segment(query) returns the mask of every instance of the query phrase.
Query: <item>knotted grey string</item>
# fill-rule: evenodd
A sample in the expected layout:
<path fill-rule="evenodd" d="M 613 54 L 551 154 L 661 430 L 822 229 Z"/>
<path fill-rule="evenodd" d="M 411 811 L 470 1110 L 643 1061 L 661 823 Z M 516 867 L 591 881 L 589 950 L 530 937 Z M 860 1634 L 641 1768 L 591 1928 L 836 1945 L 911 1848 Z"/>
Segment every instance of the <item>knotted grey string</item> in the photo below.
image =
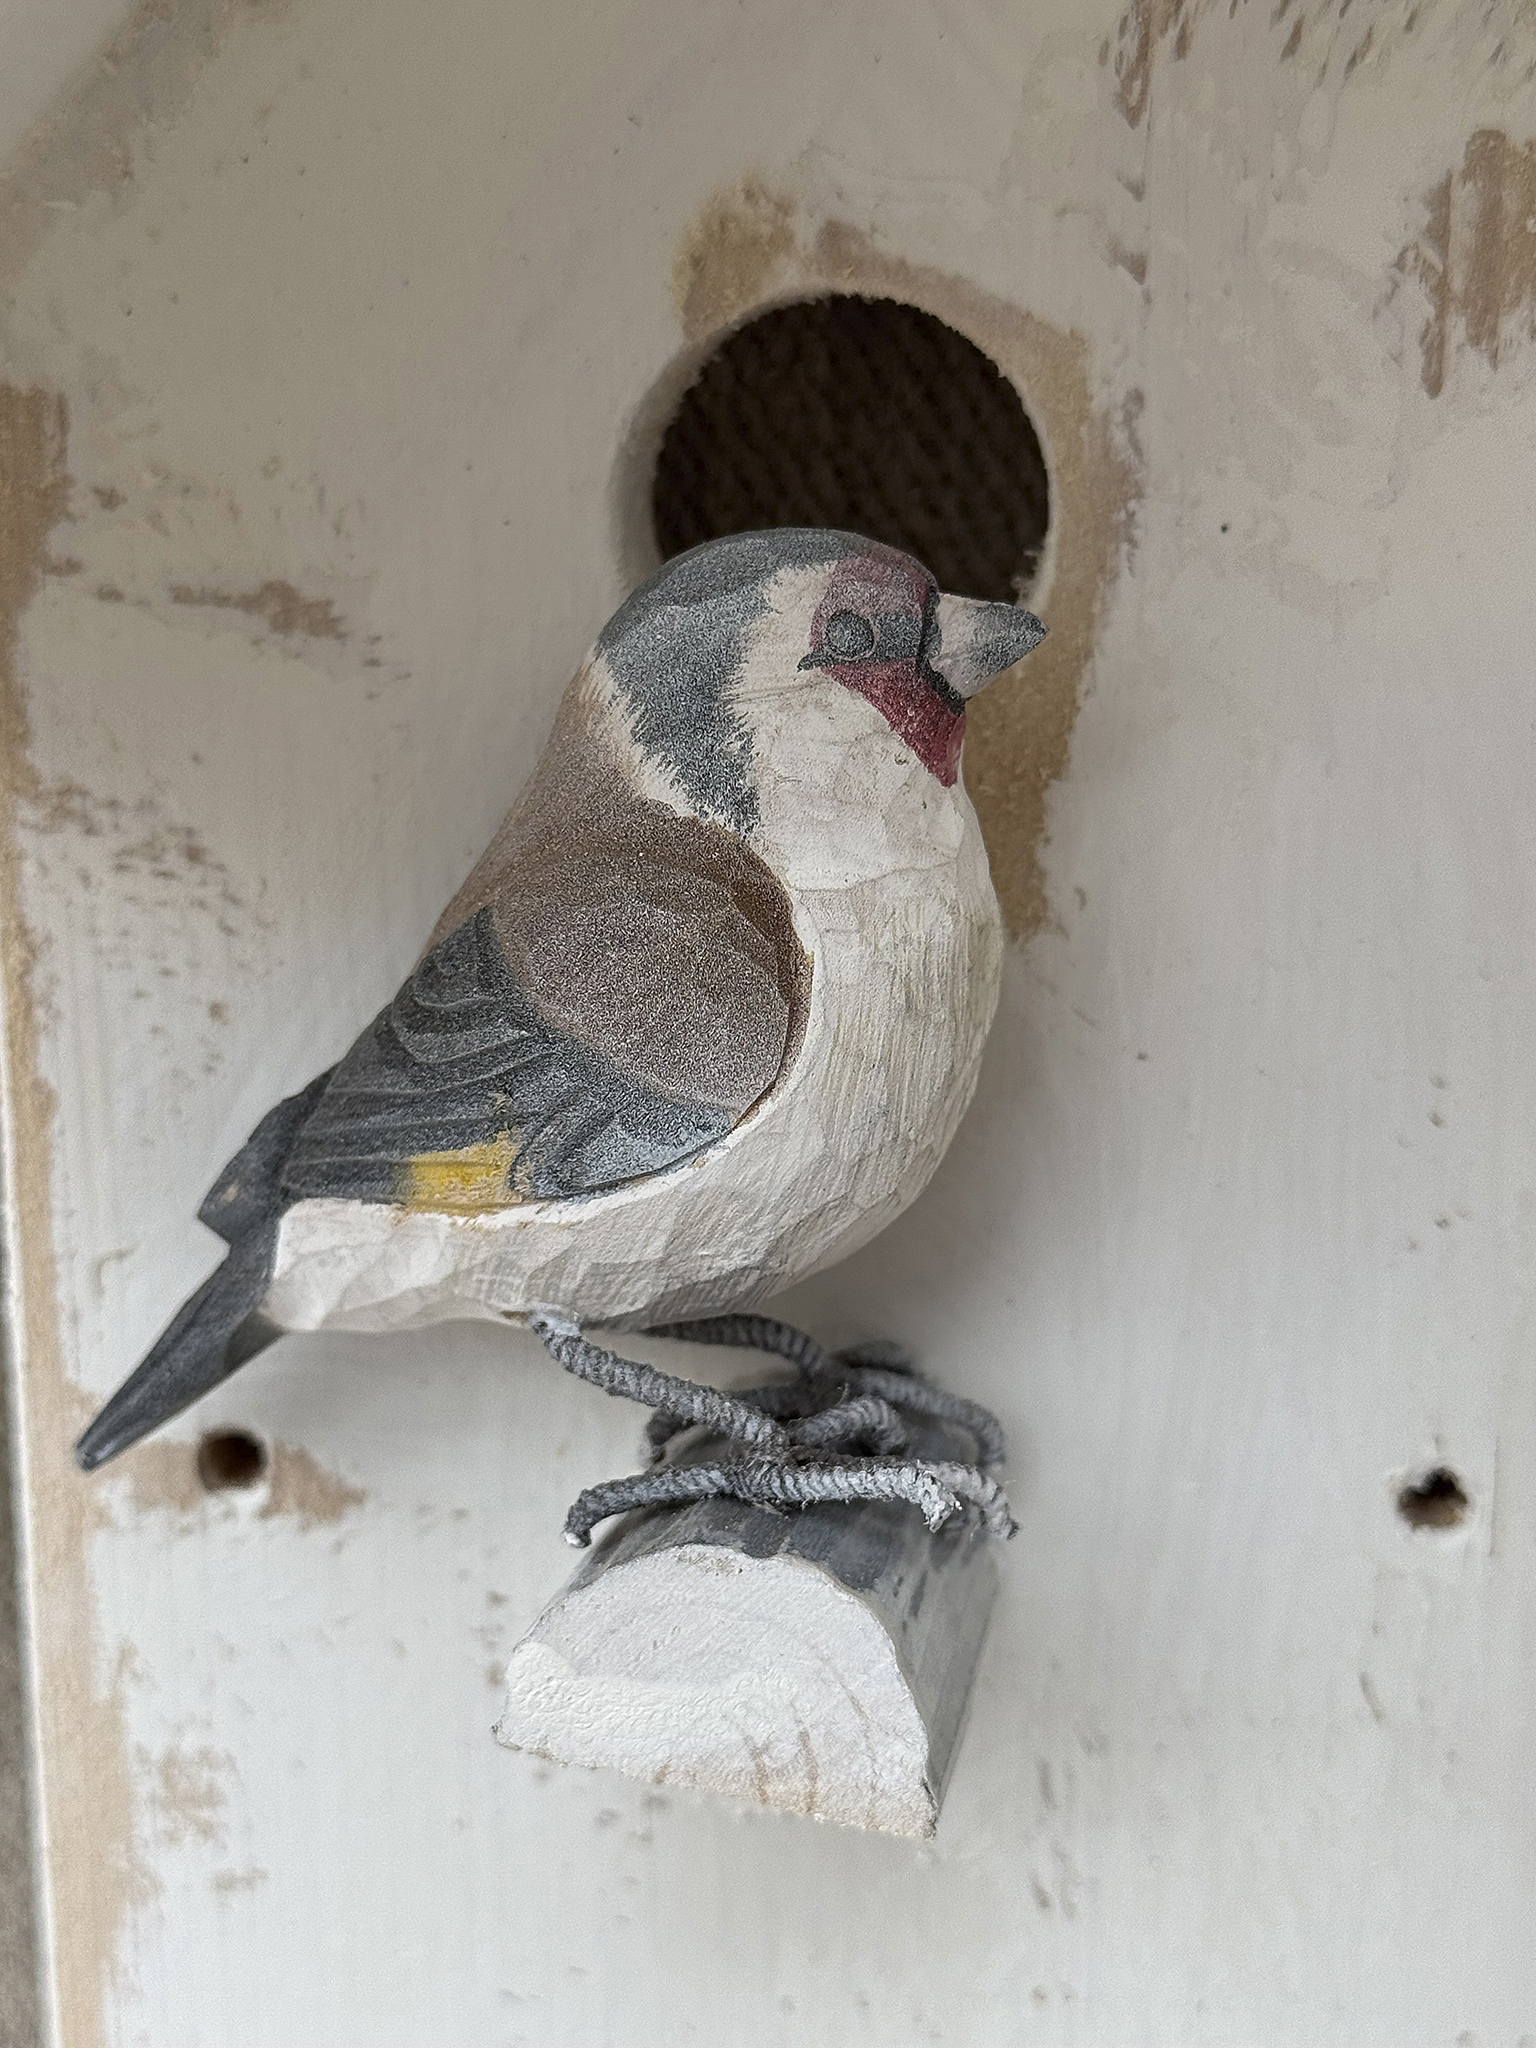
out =
<path fill-rule="evenodd" d="M 1003 1465 L 1005 1452 L 1003 1431 L 986 1407 L 925 1382 L 899 1346 L 882 1341 L 851 1347 L 831 1357 L 810 1335 L 772 1319 L 751 1315 L 728 1315 L 656 1326 L 649 1334 L 691 1341 L 753 1348 L 786 1358 L 800 1369 L 801 1381 L 737 1391 L 736 1399 L 781 1418 L 804 1414 L 826 1399 L 824 1383 L 830 1377 L 840 1380 L 845 1396 L 868 1393 L 910 1412 L 964 1428 L 976 1442 L 978 1467 L 987 1472 Z M 661 1458 L 670 1439 L 692 1425 L 688 1416 L 660 1407 L 647 1426 L 647 1441 L 654 1457 Z"/>
<path fill-rule="evenodd" d="M 807 1333 L 775 1319 L 749 1314 L 730 1314 L 651 1326 L 649 1335 L 708 1344 L 750 1348 L 780 1356 L 809 1376 L 825 1371 L 832 1362 L 822 1346 Z"/>
<path fill-rule="evenodd" d="M 555 1311 L 536 1310 L 529 1321 L 552 1357 L 566 1370 L 615 1397 L 624 1398 L 683 1417 L 685 1427 L 698 1424 L 763 1451 L 788 1451 L 790 1440 L 785 1430 L 762 1410 L 711 1387 L 693 1383 L 599 1347 L 584 1338 L 577 1324 Z"/>
<path fill-rule="evenodd" d="M 748 1315 L 722 1316 L 658 1326 L 651 1335 L 756 1349 L 784 1359 L 796 1368 L 796 1379 L 730 1394 L 682 1379 L 594 1344 L 568 1314 L 542 1307 L 530 1313 L 530 1324 L 552 1357 L 568 1371 L 607 1392 L 654 1408 L 647 1436 L 656 1458 L 679 1432 L 697 1426 L 750 1453 L 653 1469 L 586 1489 L 572 1506 L 564 1528 L 568 1542 L 585 1547 L 597 1522 L 633 1509 L 727 1496 L 776 1510 L 826 1503 L 906 1501 L 920 1509 L 931 1530 L 970 1507 L 994 1536 L 1009 1537 L 1016 1531 L 1002 1489 L 991 1475 L 1003 1458 L 1003 1431 L 988 1410 L 920 1379 L 898 1346 L 870 1344 L 831 1356 L 809 1334 L 770 1318 Z M 976 1464 L 912 1456 L 900 1411 L 962 1426 L 977 1443 Z"/>

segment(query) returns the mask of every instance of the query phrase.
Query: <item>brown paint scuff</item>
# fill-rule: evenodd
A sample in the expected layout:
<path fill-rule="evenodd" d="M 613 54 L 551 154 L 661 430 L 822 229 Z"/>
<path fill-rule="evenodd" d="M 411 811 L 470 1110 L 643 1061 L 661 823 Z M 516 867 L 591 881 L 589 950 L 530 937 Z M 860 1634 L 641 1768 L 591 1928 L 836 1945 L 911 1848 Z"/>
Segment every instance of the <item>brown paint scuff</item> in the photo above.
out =
<path fill-rule="evenodd" d="M 227 1800 L 226 1780 L 235 1773 L 234 1757 L 206 1746 L 192 1751 L 171 1746 L 156 1759 L 141 1755 L 141 1768 L 151 1788 L 151 1797 L 158 1833 L 172 1847 L 197 1843 L 227 1846 L 223 1816 Z"/>
<path fill-rule="evenodd" d="M 1158 47 L 1172 33 L 1177 33 L 1176 57 L 1186 57 L 1190 48 L 1192 12 L 1186 17 L 1187 0 L 1131 0 L 1117 26 L 1112 64 L 1116 80 L 1115 103 L 1129 127 L 1139 127 L 1149 105 L 1154 60 Z"/>
<path fill-rule="evenodd" d="M 177 583 L 169 588 L 173 604 L 233 611 L 261 621 L 273 633 L 280 636 L 298 634 L 313 638 L 341 641 L 349 637 L 331 600 L 304 596 L 290 582 L 271 578 L 252 590 L 232 592 Z"/>
<path fill-rule="evenodd" d="M 218 867 L 194 833 L 117 816 L 76 785 L 44 783 L 34 766 L 20 661 L 22 617 L 46 577 L 72 564 L 50 558 L 50 540 L 69 512 L 68 417 L 63 398 L 45 390 L 0 384 L 0 950 L 13 1150 L 8 1160 L 20 1456 L 31 1550 L 34 1679 L 40 1810 L 47 1837 L 51 1976 L 59 2038 L 76 2048 L 103 2043 L 126 1917 L 156 1890 L 136 1839 L 135 1783 L 126 1735 L 127 1660 L 105 1676 L 97 1670 L 98 1623 L 87 1571 L 87 1545 L 103 1506 L 73 1467 L 68 1449 L 89 1415 L 91 1403 L 68 1379 L 58 1320 L 50 1172 L 53 1093 L 41 1075 L 37 939 L 24 916 L 17 828 L 79 823 L 86 830 L 137 828 L 119 862 L 150 870 Z M 107 140 L 86 130 L 76 157 L 61 155 L 55 123 L 45 177 L 23 150 L 18 169 L 0 185 L 0 269 L 20 261 L 33 244 L 28 209 L 45 204 L 48 191 L 92 185 L 104 171 Z M 263 1515 L 290 1517 L 305 1530 L 334 1522 L 365 1497 L 300 1450 L 278 1445 Z M 274 581 L 250 592 L 208 593 L 208 600 L 255 616 L 270 632 L 342 640 L 344 627 L 330 603 Z M 194 1832 L 202 1792 L 163 1769 L 149 1787 L 157 1811 L 177 1811 Z M 167 31 L 168 44 L 199 34 L 193 15 L 226 28 L 235 8 L 187 8 Z M 119 88 L 105 73 L 77 105 L 115 104 Z M 94 492 L 103 510 L 116 510 L 122 495 L 110 486 Z M 129 36 L 147 33 L 151 10 L 141 9 Z M 102 601 L 122 601 L 116 586 L 101 586 Z"/>
<path fill-rule="evenodd" d="M 1394 282 L 1416 281 L 1428 300 L 1428 313 L 1419 335 L 1422 387 L 1432 399 L 1442 392 L 1458 337 L 1496 370 L 1508 349 L 1536 340 L 1536 140 L 1518 144 L 1501 130 L 1484 128 L 1469 136 L 1459 168 L 1447 172 L 1425 195 L 1423 227 L 1394 263 Z"/>
<path fill-rule="evenodd" d="M 791 203 L 769 191 L 759 180 L 749 178 L 733 191 L 712 197 L 684 236 L 673 264 L 673 290 L 685 334 L 697 338 L 729 325 L 762 303 L 774 277 L 788 265 L 796 246 Z"/>
<path fill-rule="evenodd" d="M 1190 54 L 1199 22 L 1212 10 L 1212 0 L 1130 0 L 1119 20 L 1113 40 L 1106 38 L 1099 50 L 1100 66 L 1113 69 L 1115 107 L 1132 129 L 1139 128 L 1148 115 L 1159 53 L 1171 38 L 1173 58 L 1182 60 Z M 1260 14 L 1254 10 L 1255 32 L 1285 35 L 1277 55 L 1280 62 L 1292 61 L 1300 48 L 1309 22 L 1304 7 L 1291 19 L 1294 0 L 1276 0 Z M 1409 13 L 1399 31 L 1384 23 L 1374 21 L 1344 59 L 1341 82 L 1346 82 L 1378 46 L 1378 35 L 1410 35 L 1418 19 L 1416 11 Z M 1325 19 L 1327 9 L 1313 9 L 1312 22 L 1319 35 L 1329 38 L 1331 48 L 1316 81 L 1321 85 L 1342 42 L 1342 24 L 1351 0 L 1342 0 L 1331 23 Z M 1227 20 L 1236 19 L 1244 0 L 1228 0 Z"/>
<path fill-rule="evenodd" d="M 41 834 L 69 831 L 89 840 L 116 834 L 124 843 L 112 855 L 112 866 L 118 874 L 142 870 L 164 879 L 180 879 L 182 869 L 228 876 L 226 865 L 215 856 L 196 828 L 164 820 L 154 799 L 144 797 L 132 803 L 94 792 L 69 777 L 45 782 L 35 777 L 26 793 L 27 823 Z"/>
<path fill-rule="evenodd" d="M 1352 51 L 1344 66 L 1344 76 L 1347 81 L 1358 66 L 1370 53 L 1374 45 L 1375 24 L 1368 27 L 1365 35 Z"/>
<path fill-rule="evenodd" d="M 85 1563 L 95 1504 L 70 1462 L 69 1447 L 88 1414 L 88 1403 L 67 1377 L 58 1323 L 49 1164 L 54 1097 L 40 1073 L 36 941 L 24 917 L 17 839 L 19 811 L 39 798 L 20 668 L 21 618 L 44 577 L 50 533 L 68 512 L 67 411 L 61 396 L 0 384 L 0 908 L 0 947 L 12 1136 L 8 1175 L 15 1321 L 13 1327 L 32 1586 L 46 1590 L 33 1609 L 40 1804 L 48 1841 L 53 1980 L 59 2037 L 73 2048 L 93 2048 L 104 2039 L 104 1999 L 118 1964 L 118 1941 L 126 1913 L 153 1888 L 135 1847 L 133 1788 L 124 1725 L 125 1665 L 104 1685 L 95 1668 L 97 1625 Z"/>
<path fill-rule="evenodd" d="M 267 1498 L 258 1512 L 261 1519 L 293 1517 L 301 1533 L 339 1522 L 350 1510 L 361 1506 L 367 1501 L 367 1492 L 326 1469 L 304 1448 L 279 1442 L 273 1444 Z"/>
<path fill-rule="evenodd" d="M 85 839 L 117 839 L 109 857 L 111 873 L 138 882 L 176 884 L 178 906 L 212 915 L 226 935 L 234 932 L 233 916 L 249 908 L 235 887 L 226 864 L 214 854 L 195 827 L 164 820 L 154 799 L 142 798 L 131 804 L 93 792 L 68 777 L 45 782 L 33 774 L 19 795 L 18 810 L 34 835 L 70 831 Z"/>
<path fill-rule="evenodd" d="M 964 774 L 987 844 L 993 878 L 1009 931 L 1020 940 L 1042 927 L 1049 915 L 1043 857 L 1048 790 L 1066 766 L 1081 683 L 1092 654 L 1097 623 L 1127 548 L 1140 487 L 1132 411 L 1114 419 L 1094 400 L 1087 341 L 940 270 L 919 266 L 882 251 L 860 229 L 835 220 L 798 234 L 792 205 L 751 180 L 735 193 L 712 198 L 685 239 L 676 275 L 678 313 L 688 340 L 701 345 L 739 323 L 762 300 L 835 291 L 897 298 L 943 319 L 988 354 L 1019 388 L 1045 449 L 1051 488 L 1051 580 L 1037 596 L 1051 636 L 1012 677 L 1000 679 L 969 709 Z"/>
<path fill-rule="evenodd" d="M 156 1512 L 170 1512 L 182 1524 L 189 1525 L 206 1508 L 209 1498 L 197 1475 L 196 1446 L 175 1439 L 157 1438 L 133 1446 L 108 1470 L 108 1481 L 117 1472 L 129 1482 L 129 1506 L 135 1518 Z"/>
<path fill-rule="evenodd" d="M 197 1445 L 174 1438 L 158 1438 L 138 1445 L 123 1455 L 118 1468 L 129 1483 L 129 1505 L 134 1516 L 167 1511 L 176 1518 L 180 1534 L 206 1526 L 208 1518 L 239 1513 L 239 1494 L 223 1493 L 212 1499 L 197 1475 Z M 348 1512 L 365 1504 L 368 1493 L 325 1467 L 305 1448 L 278 1441 L 270 1445 L 267 1478 L 254 1492 L 256 1520 L 292 1520 L 303 1533 L 339 1523 Z"/>

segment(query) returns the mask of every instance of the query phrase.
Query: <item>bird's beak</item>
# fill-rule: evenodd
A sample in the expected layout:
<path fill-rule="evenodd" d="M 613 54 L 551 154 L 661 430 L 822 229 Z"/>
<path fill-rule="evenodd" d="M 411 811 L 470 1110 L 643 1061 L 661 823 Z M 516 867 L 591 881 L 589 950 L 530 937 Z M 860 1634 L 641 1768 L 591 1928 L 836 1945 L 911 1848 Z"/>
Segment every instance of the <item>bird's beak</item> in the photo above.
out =
<path fill-rule="evenodd" d="M 1010 603 L 984 601 L 950 594 L 940 594 L 933 615 L 937 641 L 928 648 L 928 660 L 956 696 L 965 701 L 980 691 L 989 681 L 1031 652 L 1046 637 L 1047 627 L 1032 613 Z"/>

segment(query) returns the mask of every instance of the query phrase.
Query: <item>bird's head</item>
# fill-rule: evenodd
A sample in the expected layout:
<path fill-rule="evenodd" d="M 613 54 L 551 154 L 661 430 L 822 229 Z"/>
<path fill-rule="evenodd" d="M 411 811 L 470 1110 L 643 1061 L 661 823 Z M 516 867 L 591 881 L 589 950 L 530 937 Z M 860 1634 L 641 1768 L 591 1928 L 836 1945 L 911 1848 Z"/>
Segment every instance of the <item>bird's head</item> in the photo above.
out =
<path fill-rule="evenodd" d="M 1045 625 L 1020 606 L 942 594 L 929 571 L 906 553 L 846 532 L 808 528 L 781 528 L 724 537 L 673 558 L 619 608 L 597 644 L 639 750 L 696 810 L 746 833 L 756 824 L 764 775 L 775 757 L 778 770 L 793 775 L 795 754 L 836 752 L 840 741 L 916 762 L 944 789 L 956 785 L 968 700 L 1045 638 Z"/>

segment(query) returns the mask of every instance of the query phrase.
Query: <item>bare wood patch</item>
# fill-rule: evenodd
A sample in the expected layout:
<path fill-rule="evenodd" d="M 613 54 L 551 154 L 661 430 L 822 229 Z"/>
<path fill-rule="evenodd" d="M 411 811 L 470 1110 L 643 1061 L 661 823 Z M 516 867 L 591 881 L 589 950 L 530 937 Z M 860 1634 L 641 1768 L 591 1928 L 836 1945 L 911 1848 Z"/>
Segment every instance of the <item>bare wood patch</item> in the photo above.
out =
<path fill-rule="evenodd" d="M 169 593 L 173 604 L 237 612 L 258 621 L 277 636 L 301 635 L 314 639 L 345 640 L 349 635 L 331 599 L 304 596 L 291 582 L 270 578 L 251 591 L 228 591 L 179 583 L 172 585 Z"/>
<path fill-rule="evenodd" d="M 1393 267 L 1395 287 L 1411 280 L 1420 287 L 1428 304 L 1419 336 L 1422 387 L 1431 398 L 1441 395 L 1458 342 L 1479 354 L 1495 371 L 1510 352 L 1536 339 L 1536 140 L 1518 144 L 1500 130 L 1484 127 L 1468 138 L 1460 166 L 1448 172 L 1424 195 L 1421 231 L 1400 253 Z"/>
<path fill-rule="evenodd" d="M 23 1481 L 31 1500 L 32 1574 L 49 1595 L 33 1612 L 41 1807 L 54 1852 L 48 1859 L 55 1995 L 60 2038 L 91 2048 L 102 2040 L 105 1994 L 116 1970 L 119 1935 L 127 1913 L 152 1887 L 135 1842 L 133 1789 L 124 1718 L 123 1669 L 104 1688 L 96 1671 L 97 1617 L 86 1570 L 86 1542 L 97 1509 L 72 1467 L 68 1447 L 90 1407 L 67 1375 L 58 1324 L 49 1160 L 55 1101 L 39 1064 L 38 942 L 23 916 L 17 836 L 20 811 L 45 795 L 29 752 L 30 733 L 20 672 L 21 619 L 43 579 L 51 532 L 68 512 L 67 408 L 61 395 L 0 384 L 0 759 L 4 812 L 0 835 L 0 959 L 4 980 L 5 1042 L 12 1126 L 7 1160 L 9 1246 L 17 1317 Z"/>
<path fill-rule="evenodd" d="M 904 1506 L 814 1507 L 787 1516 L 727 1498 L 631 1517 L 602 1544 L 514 1651 L 507 1673 L 508 1703 L 496 1732 L 503 1744 L 555 1762 L 618 1770 L 629 1776 L 847 1826 L 912 1836 L 932 1835 L 959 1738 L 997 1582 L 993 1546 L 978 1524 L 966 1521 L 933 1534 Z"/>
<path fill-rule="evenodd" d="M 257 1520 L 292 1519 L 301 1532 L 331 1526 L 367 1501 L 367 1492 L 320 1463 L 306 1448 L 277 1441 L 270 1445 L 265 1474 L 258 1495 Z M 134 1516 L 166 1512 L 175 1518 L 179 1532 L 189 1532 L 202 1525 L 215 1506 L 198 1471 L 198 1448 L 195 1443 L 159 1437 L 136 1446 L 122 1458 L 122 1472 L 129 1483 L 128 1504 Z"/>

